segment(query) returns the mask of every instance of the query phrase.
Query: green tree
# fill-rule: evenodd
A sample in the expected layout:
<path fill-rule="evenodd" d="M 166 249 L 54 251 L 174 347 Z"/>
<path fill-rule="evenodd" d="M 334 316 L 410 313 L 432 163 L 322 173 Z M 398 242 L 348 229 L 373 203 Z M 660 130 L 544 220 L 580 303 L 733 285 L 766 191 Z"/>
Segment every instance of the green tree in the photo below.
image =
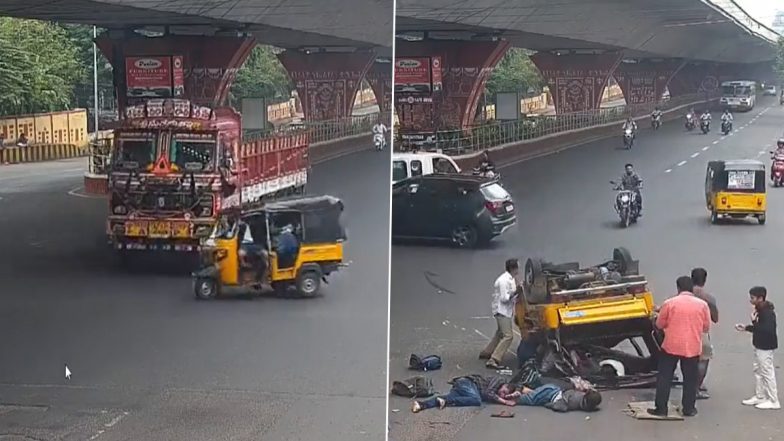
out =
<path fill-rule="evenodd" d="M 0 17 L 0 114 L 21 114 L 61 110 L 70 107 L 73 97 L 74 87 L 83 72 L 83 68 L 78 61 L 76 48 L 67 38 L 64 29 L 54 24 L 32 20 L 24 20 Z"/>
<path fill-rule="evenodd" d="M 78 62 L 82 67 L 82 74 L 75 85 L 73 107 L 79 107 L 92 108 L 94 96 L 93 47 L 93 26 L 62 24 L 66 36 L 76 49 Z M 97 65 L 98 69 L 98 82 L 99 100 L 102 95 L 105 101 L 102 105 L 102 109 L 114 107 L 114 90 L 111 64 L 98 49 Z M 98 28 L 99 36 L 103 30 Z"/>
<path fill-rule="evenodd" d="M 276 56 L 271 47 L 259 45 L 255 47 L 248 58 L 238 72 L 231 90 L 232 99 L 236 102 L 246 97 L 265 98 L 269 101 L 282 101 L 288 98 L 293 87 L 286 71 Z"/>
<path fill-rule="evenodd" d="M 489 97 L 494 97 L 496 93 L 503 92 L 513 92 L 518 91 L 526 93 L 531 89 L 536 92 L 541 92 L 544 82 L 538 70 L 529 57 L 528 51 L 517 48 L 511 48 L 505 55 L 495 68 L 487 82 L 486 89 Z"/>

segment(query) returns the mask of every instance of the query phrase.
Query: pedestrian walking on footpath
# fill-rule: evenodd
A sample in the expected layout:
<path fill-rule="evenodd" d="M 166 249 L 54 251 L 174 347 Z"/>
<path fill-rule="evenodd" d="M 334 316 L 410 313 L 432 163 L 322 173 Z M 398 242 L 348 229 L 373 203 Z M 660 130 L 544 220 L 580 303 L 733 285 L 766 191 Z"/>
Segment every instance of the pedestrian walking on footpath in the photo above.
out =
<path fill-rule="evenodd" d="M 522 287 L 517 283 L 516 278 L 519 272 L 519 264 L 517 259 L 508 259 L 505 264 L 505 272 L 495 280 L 492 301 L 492 312 L 497 324 L 497 330 L 485 349 L 480 353 L 479 358 L 487 360 L 486 367 L 496 369 L 505 369 L 502 363 L 503 357 L 513 341 L 513 320 L 515 304 L 518 296 L 522 291 Z"/>
<path fill-rule="evenodd" d="M 691 278 L 694 285 L 693 294 L 697 297 L 703 300 L 708 304 L 711 320 L 714 324 L 718 323 L 719 318 L 719 314 L 715 297 L 703 289 L 707 279 L 707 271 L 703 268 L 694 268 L 691 273 Z M 703 335 L 702 342 L 702 351 L 698 367 L 698 388 L 697 399 L 706 399 L 710 398 L 704 383 L 707 374 L 710 361 L 713 357 L 714 349 L 711 342 L 711 337 L 709 331 Z"/>
<path fill-rule="evenodd" d="M 688 276 L 681 276 L 676 280 L 677 295 L 666 300 L 661 307 L 655 325 L 664 331 L 664 338 L 659 356 L 655 403 L 655 408 L 646 410 L 650 414 L 656 416 L 667 416 L 668 406 L 674 372 L 679 363 L 683 375 L 682 412 L 684 416 L 693 416 L 697 415 L 696 402 L 698 383 L 698 366 L 702 348 L 702 335 L 710 330 L 710 314 L 708 304 L 694 295 L 692 278 Z"/>
<path fill-rule="evenodd" d="M 767 291 L 765 287 L 757 286 L 749 290 L 750 302 L 754 307 L 750 325 L 736 324 L 735 328 L 739 331 L 752 332 L 752 342 L 754 349 L 754 356 L 753 369 L 755 377 L 755 395 L 743 401 L 743 405 L 754 406 L 759 409 L 772 410 L 777 410 L 781 408 L 778 396 L 775 374 L 774 353 L 778 346 L 777 338 L 776 317 L 773 304 L 767 300 Z"/>

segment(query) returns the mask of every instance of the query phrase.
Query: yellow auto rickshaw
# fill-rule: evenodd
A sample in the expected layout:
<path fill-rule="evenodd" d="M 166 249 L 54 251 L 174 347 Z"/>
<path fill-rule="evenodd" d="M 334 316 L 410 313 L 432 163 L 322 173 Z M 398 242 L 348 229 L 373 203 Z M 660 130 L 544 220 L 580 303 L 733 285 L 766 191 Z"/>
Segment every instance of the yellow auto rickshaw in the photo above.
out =
<path fill-rule="evenodd" d="M 239 293 L 262 293 L 269 289 L 282 295 L 293 290 L 301 296 L 312 297 L 318 294 L 322 281 L 326 282 L 326 277 L 346 265 L 343 261 L 343 246 L 346 236 L 341 220 L 344 205 L 339 199 L 329 196 L 299 197 L 271 202 L 260 208 L 247 211 L 238 216 L 224 216 L 218 223 L 210 236 L 201 245 L 202 269 L 193 273 L 195 296 L 200 299 L 210 299 L 233 291 Z"/>
<path fill-rule="evenodd" d="M 727 161 L 710 161 L 707 166 L 705 185 L 705 192 L 706 204 L 711 216 L 711 223 L 716 224 L 723 218 L 732 218 L 739 219 L 749 217 L 755 217 L 762 226 L 766 221 L 766 183 L 765 166 L 762 162 L 755 160 L 729 160 Z"/>

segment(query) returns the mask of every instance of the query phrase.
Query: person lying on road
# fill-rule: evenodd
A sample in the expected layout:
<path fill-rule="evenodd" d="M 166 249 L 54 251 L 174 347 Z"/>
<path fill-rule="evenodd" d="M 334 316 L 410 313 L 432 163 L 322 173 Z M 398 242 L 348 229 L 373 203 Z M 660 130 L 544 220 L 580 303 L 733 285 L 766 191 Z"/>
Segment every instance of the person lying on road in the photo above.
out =
<path fill-rule="evenodd" d="M 441 408 L 450 407 L 481 406 L 482 402 L 503 404 L 509 406 L 515 406 L 515 388 L 505 377 L 493 376 L 484 376 L 475 374 L 456 378 L 450 381 L 452 388 L 448 394 L 434 397 L 420 401 L 415 401 L 412 406 L 412 412 L 416 413 L 422 410 L 437 407 Z"/>
<path fill-rule="evenodd" d="M 601 394 L 598 391 L 592 390 L 585 392 L 579 391 L 575 389 L 564 390 L 553 384 L 545 384 L 535 389 L 531 389 L 524 386 L 521 391 L 517 391 L 508 398 L 516 397 L 518 404 L 526 406 L 539 406 L 547 408 L 557 412 L 565 412 L 577 410 L 588 411 L 592 411 L 597 410 L 602 400 Z"/>

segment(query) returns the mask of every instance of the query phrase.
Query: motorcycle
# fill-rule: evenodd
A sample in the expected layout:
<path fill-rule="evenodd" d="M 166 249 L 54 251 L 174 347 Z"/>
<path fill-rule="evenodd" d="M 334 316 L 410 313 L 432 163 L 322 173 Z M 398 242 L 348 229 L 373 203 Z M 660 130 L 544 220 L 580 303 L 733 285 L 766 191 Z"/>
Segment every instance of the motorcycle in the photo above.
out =
<path fill-rule="evenodd" d="M 614 207 L 620 218 L 621 225 L 625 228 L 629 227 L 629 224 L 636 223 L 639 217 L 639 211 L 636 194 L 634 191 L 623 189 L 620 184 L 613 181 L 609 182 L 614 186 L 614 190 L 619 191 L 616 195 Z"/>
<path fill-rule="evenodd" d="M 701 120 L 700 124 L 700 128 L 703 134 L 707 134 L 710 130 L 710 121 L 708 120 Z"/>
<path fill-rule="evenodd" d="M 657 130 L 661 127 L 661 115 L 652 115 L 651 120 L 652 129 Z"/>
<path fill-rule="evenodd" d="M 695 127 L 694 114 L 690 113 L 686 115 L 685 128 L 690 131 L 694 129 Z"/>
<path fill-rule="evenodd" d="M 627 150 L 631 149 L 634 142 L 634 134 L 632 129 L 628 128 L 624 130 L 624 146 Z"/>
<path fill-rule="evenodd" d="M 375 148 L 380 151 L 384 149 L 385 140 L 383 135 L 377 133 L 376 135 L 375 133 L 373 139 Z"/>
<path fill-rule="evenodd" d="M 728 120 L 724 120 L 721 124 L 721 130 L 723 135 L 726 135 L 732 132 L 732 122 Z"/>
<path fill-rule="evenodd" d="M 774 152 L 769 152 L 773 155 L 771 158 L 773 162 L 771 168 L 771 177 L 774 187 L 779 187 L 784 186 L 784 156 L 780 155 L 776 155 Z"/>
<path fill-rule="evenodd" d="M 479 176 L 491 179 L 495 181 L 500 180 L 500 173 L 496 172 L 493 168 L 482 168 L 477 166 L 472 169 L 472 175 Z"/>

